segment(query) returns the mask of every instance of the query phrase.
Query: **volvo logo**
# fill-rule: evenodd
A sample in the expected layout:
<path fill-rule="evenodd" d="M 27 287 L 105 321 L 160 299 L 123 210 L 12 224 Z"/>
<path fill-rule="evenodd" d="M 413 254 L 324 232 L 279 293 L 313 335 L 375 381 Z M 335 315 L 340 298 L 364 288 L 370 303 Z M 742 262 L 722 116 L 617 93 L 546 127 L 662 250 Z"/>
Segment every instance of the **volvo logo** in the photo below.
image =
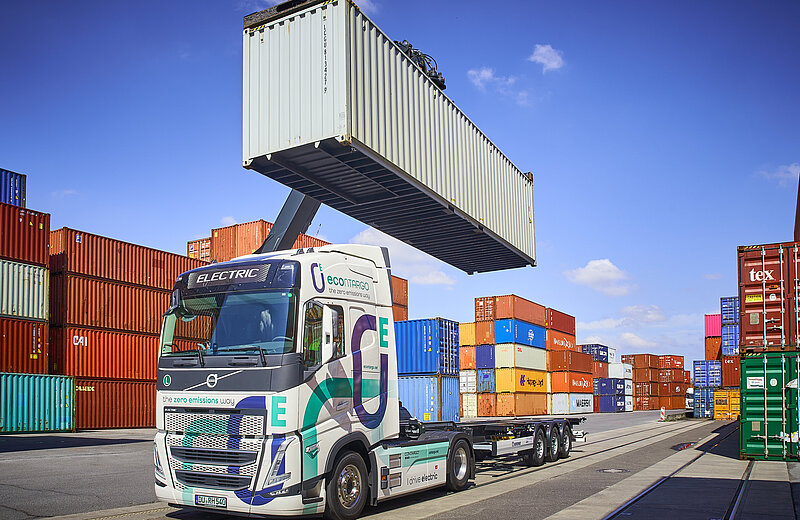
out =
<path fill-rule="evenodd" d="M 206 384 L 209 388 L 213 388 L 217 385 L 218 379 L 218 375 L 216 374 L 209 374 L 206 379 Z"/>

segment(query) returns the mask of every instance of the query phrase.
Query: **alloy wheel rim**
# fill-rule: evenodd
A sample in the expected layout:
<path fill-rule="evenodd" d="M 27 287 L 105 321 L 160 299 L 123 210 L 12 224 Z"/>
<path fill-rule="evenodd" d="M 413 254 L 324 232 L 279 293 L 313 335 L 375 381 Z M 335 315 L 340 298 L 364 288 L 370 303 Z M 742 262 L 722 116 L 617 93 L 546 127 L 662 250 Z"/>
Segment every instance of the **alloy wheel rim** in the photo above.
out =
<path fill-rule="evenodd" d="M 337 490 L 340 502 L 345 508 L 351 508 L 359 500 L 362 485 L 360 472 L 354 465 L 349 464 L 342 469 L 337 482 Z"/>
<path fill-rule="evenodd" d="M 468 460 L 466 452 L 463 447 L 459 447 L 456 451 L 454 455 L 454 470 L 455 476 L 457 481 L 461 481 L 465 477 L 467 472 Z"/>

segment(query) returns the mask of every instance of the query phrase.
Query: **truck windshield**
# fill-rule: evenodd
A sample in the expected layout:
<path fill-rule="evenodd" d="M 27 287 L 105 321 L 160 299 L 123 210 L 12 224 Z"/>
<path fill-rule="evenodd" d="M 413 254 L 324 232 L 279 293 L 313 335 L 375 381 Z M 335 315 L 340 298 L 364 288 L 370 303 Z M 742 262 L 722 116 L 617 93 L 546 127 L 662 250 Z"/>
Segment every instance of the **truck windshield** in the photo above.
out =
<path fill-rule="evenodd" d="M 189 350 L 200 350 L 203 355 L 221 355 L 237 352 L 259 350 L 265 354 L 280 354 L 293 352 L 295 347 L 296 313 L 295 296 L 291 291 L 278 291 L 240 292 L 209 294 L 182 299 L 179 305 L 165 315 L 162 334 L 161 354 L 167 355 Z"/>

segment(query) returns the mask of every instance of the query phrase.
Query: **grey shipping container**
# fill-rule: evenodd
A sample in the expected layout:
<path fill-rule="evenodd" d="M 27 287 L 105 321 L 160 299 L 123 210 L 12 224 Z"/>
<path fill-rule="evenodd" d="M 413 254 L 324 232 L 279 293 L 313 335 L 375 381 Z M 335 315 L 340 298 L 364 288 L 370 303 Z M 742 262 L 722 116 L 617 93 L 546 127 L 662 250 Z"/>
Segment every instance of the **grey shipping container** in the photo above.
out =
<path fill-rule="evenodd" d="M 5 260 L 0 259 L 0 315 L 14 318 L 38 320 L 43 321 L 48 319 L 49 293 L 49 270 L 44 267 Z"/>
<path fill-rule="evenodd" d="M 349 0 L 308 0 L 274 7 L 244 18 L 243 165 L 253 169 L 461 269 L 471 273 L 535 265 L 533 176 L 522 172 L 424 73 L 403 51 Z"/>

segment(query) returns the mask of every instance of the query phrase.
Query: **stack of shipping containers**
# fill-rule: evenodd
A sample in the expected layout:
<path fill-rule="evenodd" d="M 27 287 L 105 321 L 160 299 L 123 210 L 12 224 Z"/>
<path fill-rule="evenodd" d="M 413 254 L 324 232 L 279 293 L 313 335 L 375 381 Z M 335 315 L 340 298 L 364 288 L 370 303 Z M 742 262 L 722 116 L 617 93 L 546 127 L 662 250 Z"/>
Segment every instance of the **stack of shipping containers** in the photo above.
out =
<path fill-rule="evenodd" d="M 549 389 L 548 413 L 558 415 L 591 413 L 595 410 L 592 393 L 594 365 L 591 354 L 584 353 L 576 341 L 575 332 L 575 317 L 548 307 L 546 314 Z"/>
<path fill-rule="evenodd" d="M 714 391 L 722 385 L 721 362 L 716 360 L 702 360 L 698 361 L 694 361 L 694 417 L 699 418 L 713 418 L 714 414 Z"/>
<path fill-rule="evenodd" d="M 50 233 L 50 251 L 49 262 L 51 274 L 50 309 L 51 317 L 49 366 L 51 373 L 75 377 L 75 422 L 78 429 L 148 427 L 155 425 L 155 386 L 161 317 L 167 307 L 175 279 L 180 273 L 205 265 L 202 261 L 68 228 L 63 228 Z M 177 333 L 179 347 L 189 348 L 206 337 L 206 322 L 197 320 L 182 324 Z"/>
<path fill-rule="evenodd" d="M 797 382 L 800 375 L 800 361 L 797 350 L 800 343 L 800 324 L 798 287 L 800 287 L 800 243 L 783 243 L 755 246 L 742 246 L 738 248 L 740 348 L 741 374 L 741 454 L 743 458 L 766 460 L 799 460 L 798 439 L 800 435 L 800 387 Z"/>
<path fill-rule="evenodd" d="M 600 344 L 581 345 L 584 352 L 591 353 L 596 363 L 601 363 L 596 370 L 598 375 L 594 381 L 593 388 L 595 407 L 595 412 L 608 413 L 615 413 L 629 411 L 633 411 L 634 407 L 632 372 L 632 366 L 628 363 L 618 362 L 616 349 Z"/>
<path fill-rule="evenodd" d="M 713 417 L 717 420 L 738 420 L 740 413 L 740 370 L 739 347 L 739 302 L 738 297 L 724 297 L 720 299 L 721 317 L 721 350 L 720 355 L 722 388 L 714 391 L 714 402 Z"/>
<path fill-rule="evenodd" d="M 632 365 L 632 381 L 634 389 L 634 410 L 655 410 L 663 406 L 660 397 L 659 366 L 659 361 L 658 356 L 647 354 L 629 354 L 621 357 L 623 363 Z"/>
<path fill-rule="evenodd" d="M 441 318 L 395 321 L 395 340 L 397 348 L 398 390 L 399 399 L 412 416 L 423 422 L 440 421 L 459 421 L 459 326 L 457 322 Z"/>
<path fill-rule="evenodd" d="M 685 364 L 683 356 L 671 355 L 658 356 L 659 364 L 659 396 L 660 406 L 668 410 L 680 410 L 686 408 L 686 399 L 687 385 L 685 381 L 685 373 L 684 368 Z"/>

